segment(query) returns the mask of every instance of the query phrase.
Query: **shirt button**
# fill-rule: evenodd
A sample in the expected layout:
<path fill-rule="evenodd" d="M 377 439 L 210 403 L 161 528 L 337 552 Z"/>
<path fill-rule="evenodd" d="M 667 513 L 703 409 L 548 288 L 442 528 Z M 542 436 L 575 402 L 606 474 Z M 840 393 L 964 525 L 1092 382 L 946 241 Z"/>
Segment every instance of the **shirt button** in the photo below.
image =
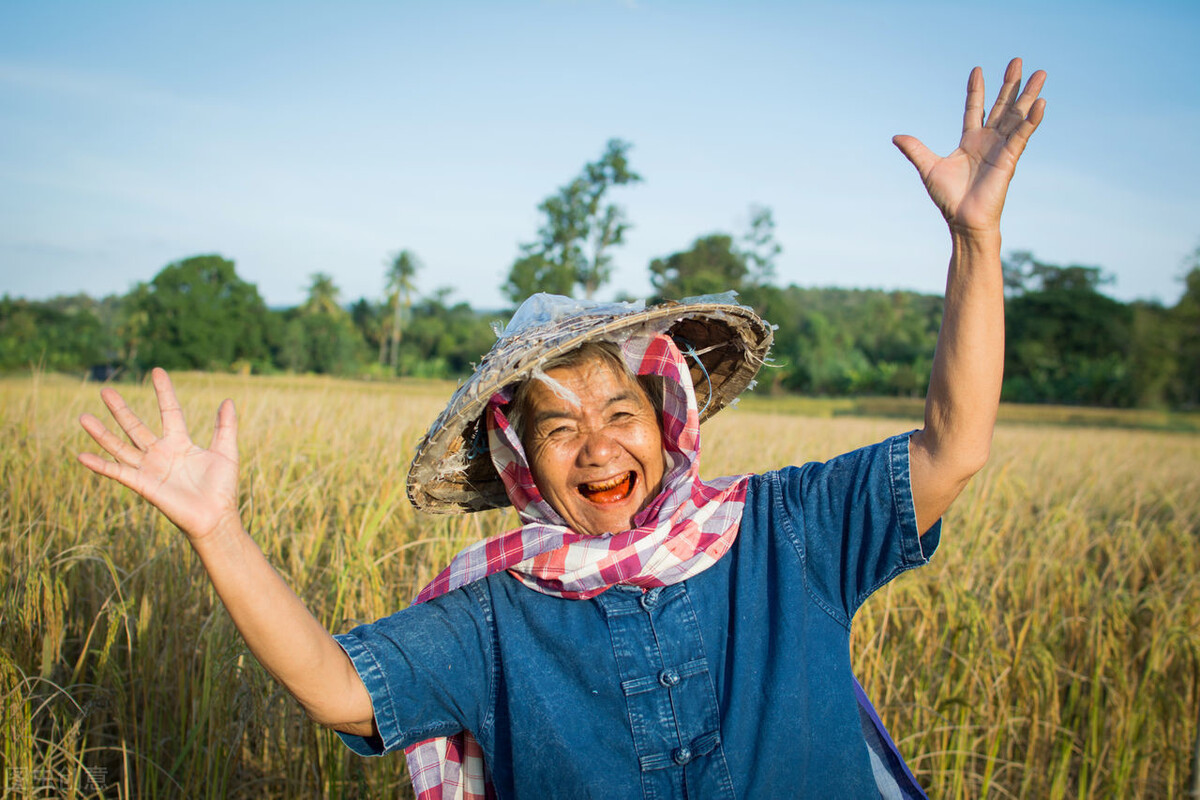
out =
<path fill-rule="evenodd" d="M 678 765 L 682 766 L 688 764 L 692 758 L 692 753 L 688 747 L 682 747 L 675 750 L 672 755 L 674 762 Z"/>
<path fill-rule="evenodd" d="M 660 589 L 656 588 L 643 593 L 640 599 L 640 603 L 643 610 L 649 611 L 656 606 L 659 598 Z"/>
<path fill-rule="evenodd" d="M 680 679 L 678 672 L 672 669 L 665 669 L 659 673 L 658 680 L 661 685 L 668 688 L 674 686 L 679 683 Z"/>

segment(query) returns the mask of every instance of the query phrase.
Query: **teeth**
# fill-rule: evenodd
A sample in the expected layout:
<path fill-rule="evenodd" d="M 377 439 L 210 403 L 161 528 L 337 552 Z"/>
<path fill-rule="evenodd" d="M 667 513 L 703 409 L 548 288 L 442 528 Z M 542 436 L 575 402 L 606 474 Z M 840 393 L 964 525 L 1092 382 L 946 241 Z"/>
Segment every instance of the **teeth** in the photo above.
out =
<path fill-rule="evenodd" d="M 607 481 L 585 484 L 585 489 L 590 492 L 600 492 L 614 488 L 624 482 L 628 479 L 628 474 L 623 474 Z"/>

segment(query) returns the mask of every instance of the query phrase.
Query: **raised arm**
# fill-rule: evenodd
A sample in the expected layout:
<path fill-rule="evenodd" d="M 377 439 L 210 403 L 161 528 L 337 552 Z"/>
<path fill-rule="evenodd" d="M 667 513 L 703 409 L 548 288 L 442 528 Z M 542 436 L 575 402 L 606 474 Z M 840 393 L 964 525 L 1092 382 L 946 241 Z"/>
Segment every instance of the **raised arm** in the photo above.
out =
<path fill-rule="evenodd" d="M 912 136 L 896 136 L 892 141 L 917 169 L 928 193 L 948 223 L 952 246 L 944 309 L 926 402 L 924 427 L 910 439 L 911 480 L 918 525 L 923 532 L 939 518 L 988 458 L 999 401 L 1004 359 L 1004 319 L 1000 221 L 1007 189 L 1028 140 L 1043 118 L 1045 101 L 1038 97 L 1045 80 L 1045 72 L 1035 71 L 1021 92 L 1021 59 L 1012 59 L 1006 70 L 1003 84 L 986 119 L 983 74 L 978 66 L 970 73 L 960 145 L 946 157 L 938 157 Z"/>
<path fill-rule="evenodd" d="M 111 432 L 98 418 L 86 413 L 79 419 L 84 429 L 115 461 L 87 452 L 78 457 L 87 468 L 131 488 L 164 513 L 188 538 L 237 628 L 260 663 L 292 693 L 316 722 L 347 732 L 370 736 L 374 729 L 370 697 L 348 657 L 273 568 L 241 524 L 237 502 L 238 461 L 236 417 L 232 401 L 226 399 L 218 410 L 216 427 L 208 450 L 191 442 L 169 375 L 159 368 L 151 372 L 162 421 L 162 436 L 158 436 L 130 410 L 116 390 L 103 389 L 102 398 L 129 441 Z"/>

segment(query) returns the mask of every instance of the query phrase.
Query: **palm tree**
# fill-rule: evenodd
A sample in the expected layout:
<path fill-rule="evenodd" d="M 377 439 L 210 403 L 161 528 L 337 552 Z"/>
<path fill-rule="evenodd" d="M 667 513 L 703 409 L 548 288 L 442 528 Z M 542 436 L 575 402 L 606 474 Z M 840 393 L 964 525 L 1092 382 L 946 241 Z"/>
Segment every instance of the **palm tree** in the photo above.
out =
<path fill-rule="evenodd" d="M 406 249 L 396 254 L 388 264 L 386 275 L 386 290 L 388 294 L 388 303 L 393 312 L 391 327 L 390 352 L 388 362 L 394 374 L 397 364 L 402 321 L 411 306 L 415 288 L 414 278 L 421 265 L 415 254 Z"/>
<path fill-rule="evenodd" d="M 319 272 L 310 275 L 311 283 L 308 289 L 308 297 L 300 309 L 306 314 L 337 316 L 344 312 L 338 303 L 340 291 L 333 282 L 333 277 L 326 273 Z"/>

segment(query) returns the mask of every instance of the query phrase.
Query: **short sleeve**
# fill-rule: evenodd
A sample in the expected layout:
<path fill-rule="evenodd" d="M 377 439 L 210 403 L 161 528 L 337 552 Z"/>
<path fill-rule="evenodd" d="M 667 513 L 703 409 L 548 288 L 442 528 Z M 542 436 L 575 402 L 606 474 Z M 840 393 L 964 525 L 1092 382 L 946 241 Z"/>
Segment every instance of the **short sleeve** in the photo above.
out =
<path fill-rule="evenodd" d="M 918 531 L 912 494 L 909 463 L 909 435 L 903 434 L 824 462 L 783 470 L 785 502 L 790 520 L 800 520 L 794 529 L 801 539 L 799 544 L 810 589 L 842 616 L 845 625 L 869 595 L 903 571 L 926 564 L 940 542 L 940 519 L 922 536 Z"/>
<path fill-rule="evenodd" d="M 494 625 L 485 587 L 476 583 L 334 637 L 352 661 L 371 698 L 378 736 L 366 737 L 338 732 L 344 743 L 358 755 L 380 755 L 432 737 L 449 735 L 465 729 L 477 732 L 487 716 L 494 679 L 492 661 Z"/>

